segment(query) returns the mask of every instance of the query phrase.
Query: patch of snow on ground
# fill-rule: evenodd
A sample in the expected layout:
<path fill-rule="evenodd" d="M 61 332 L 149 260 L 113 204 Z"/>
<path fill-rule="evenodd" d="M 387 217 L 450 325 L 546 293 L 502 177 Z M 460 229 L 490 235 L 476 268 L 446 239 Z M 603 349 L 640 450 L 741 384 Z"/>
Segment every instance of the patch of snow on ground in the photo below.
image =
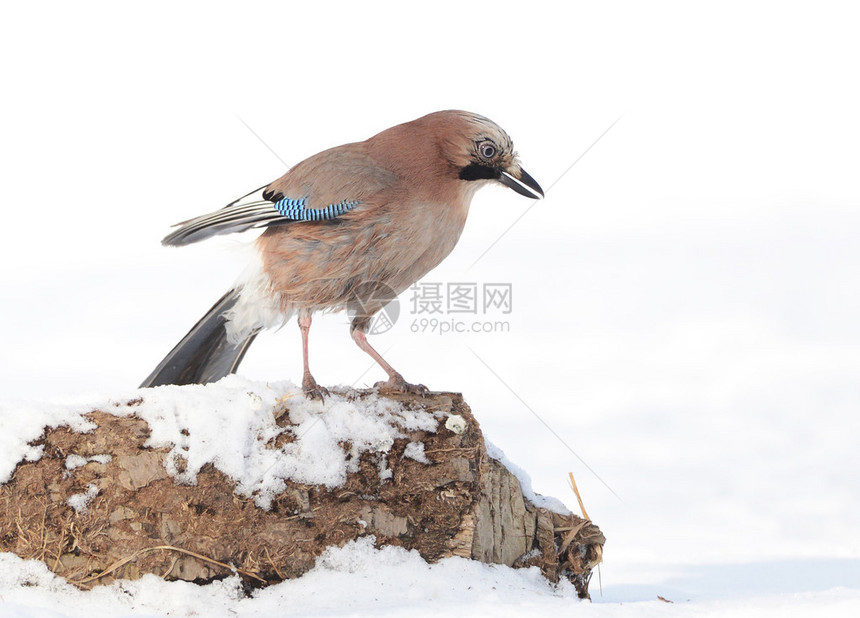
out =
<path fill-rule="evenodd" d="M 134 415 L 148 422 L 150 433 L 146 447 L 171 449 L 165 460 L 166 471 L 181 483 L 194 484 L 199 471 L 209 462 L 236 482 L 239 495 L 253 496 L 259 507 L 268 508 L 273 498 L 284 488 L 284 480 L 335 487 L 345 482 L 348 474 L 357 471 L 361 454 L 367 452 L 387 454 L 396 439 L 406 436 L 400 429 L 435 432 L 443 415 L 447 429 L 458 432 L 465 431 L 464 419 L 458 415 L 404 409 L 396 402 L 373 395 L 354 400 L 346 393 L 333 393 L 323 402 L 306 398 L 298 387 L 289 381 L 266 383 L 231 375 L 215 383 L 203 385 L 165 386 L 135 391 L 86 406 L 45 406 L 4 414 L 4 419 L 16 419 L 0 437 L 0 443 L 8 447 L 2 452 L 0 479 L 8 480 L 17 462 L 40 458 L 41 448 L 26 444 L 42 435 L 44 426 L 66 425 L 76 431 L 88 431 L 95 427 L 80 415 L 95 408 L 120 416 Z M 570 512 L 561 501 L 534 493 L 529 475 L 510 461 L 500 449 L 487 442 L 488 453 L 517 476 L 525 496 L 537 505 L 565 514 Z M 65 465 L 69 471 L 91 462 L 108 463 L 109 455 L 86 457 L 69 453 Z M 427 464 L 423 444 L 410 443 L 404 455 Z M 274 413 L 285 404 L 292 425 L 285 429 L 277 424 Z M 266 445 L 287 430 L 295 438 L 277 450 Z M 381 479 L 391 476 L 383 458 L 379 460 Z M 83 494 L 74 501 L 84 509 L 89 498 Z M 346 443 L 351 444 L 348 452 L 341 446 Z"/>
<path fill-rule="evenodd" d="M 71 454 L 66 457 L 65 468 L 70 471 L 80 467 L 82 467 L 91 462 L 101 464 L 106 464 L 110 462 L 112 458 L 110 455 L 96 455 L 88 457 L 84 457 L 76 454 Z"/>
<path fill-rule="evenodd" d="M 333 393 L 323 402 L 308 399 L 289 381 L 273 383 L 256 382 L 232 375 L 212 384 L 158 387 L 112 397 L 88 406 L 29 406 L 24 409 L 0 410 L 4 419 L 4 431 L 0 436 L 0 481 L 8 480 L 18 461 L 39 459 L 42 449 L 27 444 L 42 435 L 44 426 L 66 425 L 76 431 L 87 431 L 95 427 L 80 415 L 96 408 L 122 417 L 133 414 L 147 422 L 151 431 L 145 446 L 171 448 L 164 464 L 168 472 L 181 483 L 193 484 L 204 465 L 210 463 L 237 482 L 237 493 L 253 497 L 259 506 L 267 508 L 284 486 L 284 479 L 333 487 L 344 483 L 348 473 L 357 471 L 360 457 L 364 452 L 387 453 L 396 439 L 404 437 L 404 430 L 437 431 L 437 416 L 430 412 L 402 409 L 396 402 L 373 395 L 354 400 L 346 393 Z M 65 465 L 70 471 L 91 461 L 107 463 L 106 456 L 84 457 L 70 453 Z M 291 426 L 285 428 L 276 424 L 275 413 L 282 404 L 288 406 Z M 276 450 L 267 445 L 284 431 L 292 432 L 294 439 Z M 380 473 L 385 479 L 386 471 L 381 461 Z M 341 446 L 350 443 L 348 452 Z"/>
<path fill-rule="evenodd" d="M 860 591 L 841 587 L 823 591 L 755 595 L 691 603 L 684 598 L 664 596 L 668 602 L 652 597 L 651 601 L 602 603 L 598 592 L 594 590 L 595 603 L 581 602 L 570 584 L 551 586 L 535 568 L 517 570 L 453 557 L 431 565 L 424 562 L 416 552 L 393 547 L 374 548 L 371 535 L 339 548 L 331 548 L 318 558 L 315 567 L 300 578 L 259 590 L 247 598 L 236 576 L 201 587 L 187 582 L 166 582 L 151 574 L 135 581 L 122 581 L 83 592 L 53 575 L 41 561 L 23 561 L 12 554 L 0 554 L 0 614 L 5 618 L 76 618 L 96 615 L 199 616 L 237 615 L 270 618 L 285 616 L 402 616 L 435 618 L 439 615 L 518 617 L 574 614 L 586 617 L 643 616 L 680 616 L 801 617 L 810 616 L 840 617 L 855 615 L 860 603 Z"/>
<path fill-rule="evenodd" d="M 425 464 L 429 464 L 430 460 L 426 457 L 425 450 L 425 446 L 423 442 L 411 442 L 404 448 L 404 456 Z"/>
<path fill-rule="evenodd" d="M 0 416 L 4 425 L 0 433 L 0 483 L 8 482 L 18 463 L 22 461 L 36 461 L 42 457 L 42 447 L 29 445 L 43 435 L 45 427 L 55 428 L 61 426 L 67 426 L 74 431 L 85 432 L 94 429 L 95 425 L 85 419 L 82 415 L 92 410 L 92 407 L 30 402 L 0 402 Z"/>
<path fill-rule="evenodd" d="M 168 472 L 181 482 L 194 483 L 201 468 L 209 462 L 237 482 L 237 493 L 253 497 L 259 506 L 266 508 L 283 488 L 283 479 L 334 487 L 344 483 L 348 473 L 357 471 L 360 455 L 366 451 L 387 453 L 396 439 L 405 436 L 400 429 L 435 432 L 438 422 L 432 413 L 402 409 L 394 402 L 374 396 L 356 399 L 334 392 L 323 402 L 307 399 L 295 385 L 288 381 L 272 383 L 255 382 L 231 375 L 212 385 L 168 386 L 140 391 L 142 402 L 126 408 L 123 401 L 116 401 L 111 411 L 120 414 L 132 413 L 148 422 L 152 431 L 146 446 L 172 448 L 167 460 Z M 274 413 L 279 405 L 288 405 L 293 440 L 277 450 L 265 446 L 285 430 L 276 424 Z M 345 442 L 351 445 L 348 453 L 342 446 Z"/>
<path fill-rule="evenodd" d="M 88 463 L 87 458 L 75 454 L 71 454 L 66 457 L 65 468 L 70 471 L 84 466 Z"/>
<path fill-rule="evenodd" d="M 87 490 L 84 492 L 72 495 L 67 500 L 67 504 L 74 509 L 77 513 L 82 514 L 86 512 L 88 505 L 92 499 L 96 497 L 100 491 L 98 486 L 92 483 L 87 485 Z"/>

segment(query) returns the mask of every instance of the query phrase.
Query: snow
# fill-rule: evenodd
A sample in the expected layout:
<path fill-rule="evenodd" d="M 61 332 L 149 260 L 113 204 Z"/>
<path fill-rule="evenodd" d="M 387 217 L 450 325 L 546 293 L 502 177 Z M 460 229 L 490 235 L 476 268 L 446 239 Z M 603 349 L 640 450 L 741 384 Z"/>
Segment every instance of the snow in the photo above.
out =
<path fill-rule="evenodd" d="M 429 463 L 429 459 L 426 457 L 425 450 L 425 445 L 421 442 L 411 442 L 404 448 L 404 456 L 415 460 L 421 463 Z"/>
<path fill-rule="evenodd" d="M 94 455 L 86 458 L 76 454 L 71 454 L 66 457 L 65 468 L 70 471 L 80 467 L 82 467 L 91 462 L 101 464 L 106 464 L 110 462 L 112 458 L 110 455 Z"/>
<path fill-rule="evenodd" d="M 82 514 L 86 512 L 90 501 L 97 496 L 100 490 L 98 486 L 94 484 L 88 484 L 85 492 L 72 495 L 67 500 L 68 505 L 72 507 L 77 513 Z"/>
<path fill-rule="evenodd" d="M 436 431 L 437 421 L 432 413 L 402 410 L 392 402 L 374 397 L 352 401 L 334 391 L 324 404 L 305 398 L 300 389 L 290 382 L 254 383 L 237 376 L 229 376 L 213 385 L 184 387 L 166 386 L 156 388 L 144 395 L 141 403 L 124 409 L 147 421 L 153 429 L 146 446 L 171 446 L 167 471 L 182 483 L 194 483 L 201 468 L 209 462 L 237 482 L 237 493 L 253 497 L 258 505 L 265 508 L 283 487 L 281 480 L 288 478 L 301 483 L 334 487 L 344 482 L 348 473 L 357 471 L 359 456 L 366 451 L 385 453 L 403 433 L 396 428 Z M 273 412 L 278 400 L 289 397 L 292 440 L 278 451 L 264 446 L 284 430 L 275 423 Z M 339 443 L 351 442 L 352 450 L 346 454 Z M 121 404 L 114 403 L 114 410 L 123 410 Z"/>
<path fill-rule="evenodd" d="M 260 590 L 248 598 L 242 591 L 240 581 L 235 576 L 203 587 L 183 582 L 168 583 L 150 574 L 136 581 L 124 581 L 83 593 L 52 574 L 42 562 L 26 562 L 11 554 L 0 554 L 0 609 L 4 618 L 37 618 L 140 615 L 153 616 L 238 615 L 265 618 L 279 616 L 353 616 L 357 615 L 434 617 L 440 615 L 468 616 L 491 615 L 506 617 L 548 615 L 549 611 L 586 616 L 803 616 L 852 617 L 860 600 L 860 591 L 839 586 L 825 591 L 787 592 L 785 584 L 781 591 L 694 603 L 666 592 L 667 602 L 656 599 L 631 603 L 592 603 L 580 601 L 570 584 L 552 588 L 535 568 L 515 570 L 452 557 L 429 566 L 416 552 L 390 547 L 374 550 L 372 537 L 364 537 L 341 548 L 329 549 L 317 560 L 315 568 L 299 578 Z"/>
<path fill-rule="evenodd" d="M 75 431 L 81 432 L 93 429 L 94 425 L 81 415 L 93 408 L 59 404 L 11 401 L 6 402 L 0 401 L 0 416 L 3 420 L 3 430 L 0 434 L 0 484 L 9 480 L 18 462 L 22 460 L 33 461 L 38 460 L 42 454 L 42 446 L 31 446 L 29 443 L 37 440 L 42 434 L 45 427 L 55 428 L 61 426 L 67 426 Z"/>
<path fill-rule="evenodd" d="M 662 573 L 661 582 L 608 587 L 602 592 L 599 575 L 591 581 L 596 604 L 583 606 L 569 582 L 551 585 L 536 568 L 517 570 L 452 557 L 430 566 L 416 553 L 393 547 L 375 549 L 373 536 L 366 536 L 341 548 L 330 548 L 317 561 L 315 568 L 300 578 L 246 595 L 237 576 L 202 587 L 182 582 L 167 583 L 152 575 L 83 593 L 53 575 L 43 563 L 0 553 L 0 610 L 3 616 L 82 616 L 96 614 L 194 615 L 203 613 L 277 616 L 287 602 L 291 615 L 399 615 L 407 605 L 412 616 L 430 616 L 440 612 L 468 615 L 489 612 L 507 617 L 569 610 L 574 603 L 584 614 L 615 615 L 633 599 L 641 615 L 775 615 L 804 610 L 833 616 L 860 601 L 860 565 L 855 561 L 813 561 L 791 564 L 706 566 Z M 91 427 L 81 416 L 82 410 L 99 409 L 118 415 L 134 414 L 150 424 L 148 446 L 172 448 L 165 466 L 178 482 L 194 483 L 198 471 L 209 462 L 236 481 L 238 494 L 253 495 L 260 508 L 266 508 L 287 479 L 334 486 L 344 481 L 362 452 L 386 453 L 405 428 L 433 432 L 443 425 L 453 431 L 464 429 L 464 417 L 445 412 L 401 409 L 399 404 L 373 395 L 358 399 L 350 388 L 338 388 L 323 402 L 308 399 L 289 381 L 265 383 L 234 375 L 210 385 L 168 386 L 95 397 L 92 404 L 47 405 L 48 413 L 21 415 L 15 404 L 2 407 L 7 443 L 16 445 L 38 434 L 41 422 L 87 432 Z M 570 511 L 560 500 L 535 493 L 529 475 L 509 460 L 502 450 L 488 442 L 488 453 L 506 466 L 518 477 L 525 495 L 538 504 L 565 513 Z M 263 446 L 284 430 L 275 423 L 275 413 L 288 401 L 294 437 L 278 451 Z M 108 463 L 109 455 L 83 456 L 68 454 L 65 466 L 69 474 L 90 462 Z M 84 492 L 69 497 L 68 504 L 81 514 L 100 489 L 91 483 Z M 403 455 L 427 463 L 423 442 L 410 442 Z M 41 454 L 18 447 L 21 459 L 33 460 Z M 392 474 L 380 457 L 380 476 L 383 480 Z M 339 444 L 351 441 L 354 449 L 346 454 Z M 29 413 L 40 409 L 37 404 L 27 404 Z M 175 466 L 179 458 L 188 463 L 183 467 Z"/>
<path fill-rule="evenodd" d="M 274 496 L 283 488 L 282 479 L 334 487 L 344 483 L 347 473 L 357 471 L 360 455 L 366 451 L 388 453 L 395 439 L 405 436 L 399 429 L 435 431 L 438 423 L 433 413 L 403 410 L 393 402 L 375 397 L 353 400 L 335 391 L 323 403 L 305 398 L 300 389 L 290 382 L 256 383 L 234 375 L 211 385 L 183 387 L 166 386 L 153 389 L 142 396 L 142 403 L 124 408 L 123 399 L 113 402 L 112 411 L 132 413 L 149 422 L 152 432 L 146 446 L 170 446 L 167 471 L 180 482 L 193 484 L 200 469 L 209 462 L 237 482 L 237 494 L 253 496 L 259 507 L 267 508 Z M 276 424 L 273 412 L 278 402 L 289 398 L 289 419 L 294 426 L 289 429 L 295 438 L 278 451 L 264 446 L 285 430 Z M 351 442 L 351 451 L 346 454 L 339 444 Z"/>
<path fill-rule="evenodd" d="M 345 481 L 348 473 L 357 471 L 362 452 L 387 453 L 396 439 L 406 437 L 402 430 L 436 431 L 441 426 L 460 434 L 468 427 L 463 416 L 437 410 L 408 409 L 391 400 L 372 394 L 359 398 L 353 388 L 334 388 L 323 402 L 309 399 L 290 381 L 267 383 L 232 375 L 208 385 L 165 386 L 94 399 L 91 405 L 48 406 L 50 414 L 20 415 L 16 404 L 4 406 L 1 419 L 19 419 L 7 425 L 6 441 L 15 445 L 41 433 L 42 422 L 86 432 L 93 428 L 80 414 L 88 408 L 123 416 L 133 414 L 150 425 L 146 447 L 170 447 L 164 466 L 177 482 L 194 484 L 200 468 L 209 463 L 236 481 L 236 493 L 254 497 L 258 506 L 265 509 L 284 487 L 283 479 L 333 487 Z M 375 537 L 366 536 L 342 548 L 330 548 L 318 559 L 316 568 L 298 580 L 246 596 L 237 577 L 200 588 L 181 583 L 167 583 L 150 575 L 137 582 L 121 582 L 86 594 L 54 577 L 42 562 L 21 560 L 12 554 L 0 554 L 0 607 L 11 616 L 31 597 L 65 616 L 114 611 L 177 613 L 199 611 L 196 604 L 274 616 L 285 597 L 297 613 L 349 611 L 379 605 L 374 611 L 394 614 L 401 603 L 433 603 L 443 610 L 496 603 L 500 609 L 527 593 L 558 605 L 577 601 L 575 588 L 567 581 L 553 586 L 536 569 L 516 570 L 456 558 L 428 566 L 417 552 L 392 547 L 374 548 Z M 99 494 L 99 486 L 90 482 L 84 492 L 73 495 L 66 502 L 79 513 L 85 513 L 89 502 Z M 68 454 L 64 465 L 69 474 L 91 462 L 109 463 L 110 455 L 84 456 Z M 422 442 L 409 442 L 403 455 L 428 464 Z M 291 431 L 293 439 L 278 450 L 265 447 L 283 431 Z M 527 473 L 514 467 L 527 495 L 538 501 Z M 289 430 L 277 425 L 275 415 L 288 402 Z M 386 457 L 379 457 L 380 479 L 391 478 Z M 38 459 L 41 453 L 18 448 L 22 460 Z M 339 597 L 319 594 L 331 585 L 345 591 Z M 417 588 L 409 584 L 419 579 L 432 581 L 431 587 Z M 500 449 L 490 446 L 491 454 L 507 461 Z M 176 605 L 177 589 L 188 599 Z M 567 512 L 559 501 L 547 503 Z M 361 594 L 349 588 L 356 583 L 361 585 Z M 348 453 L 340 446 L 348 441 L 352 446 Z M 377 580 L 369 589 L 364 583 L 367 579 Z"/>
<path fill-rule="evenodd" d="M 41 448 L 28 446 L 47 425 L 85 429 L 77 408 L 126 396 L 241 273 L 247 238 L 216 240 L 173 251 L 158 245 L 171 224 L 215 209 L 280 175 L 286 167 L 316 152 L 435 110 L 457 107 L 488 115 L 510 132 L 526 168 L 548 193 L 536 203 L 503 189 L 478 192 L 456 251 L 425 281 L 513 284 L 513 306 L 505 333 L 414 333 L 408 293 L 401 297 L 401 319 L 371 342 L 408 380 L 463 393 L 486 436 L 531 477 L 532 489 L 579 511 L 566 477 L 572 471 L 588 511 L 608 538 L 593 604 L 582 604 L 529 582 L 527 574 L 453 561 L 428 568 L 387 552 L 362 554 L 366 570 L 349 572 L 328 566 L 244 600 L 230 580 L 204 588 L 146 579 L 80 593 L 51 577 L 43 565 L 0 556 L 0 616 L 154 615 L 431 615 L 545 615 L 558 612 L 614 616 L 860 616 L 859 468 L 860 282 L 860 84 L 854 78 L 860 43 L 851 3 L 505 3 L 486 6 L 441 1 L 377 11 L 357 2 L 337 8 L 251 3 L 234 10 L 178 2 L 134 12 L 116 3 L 11 3 L 0 24 L 4 90 L 15 94 L 0 98 L 0 184 L 5 205 L 0 235 L 0 481 L 7 480 L 17 461 L 41 457 Z M 310 360 L 318 383 L 365 386 L 385 377 L 350 341 L 344 315 L 314 316 Z M 253 383 L 301 378 L 299 334 L 293 323 L 257 338 L 240 370 Z M 250 492 L 263 461 L 239 463 L 251 446 L 236 438 L 218 463 L 244 477 Z M 260 35 L 262 24 L 303 24 L 284 37 Z M 266 402 L 238 396 L 246 420 Z M 238 425 L 222 414 L 211 422 L 228 434 Z M 195 462 L 213 454 L 193 445 Z M 595 139 L 623 113 L 623 118 L 590 149 Z"/>
<path fill-rule="evenodd" d="M 258 506 L 268 509 L 272 499 L 284 488 L 283 479 L 309 484 L 335 487 L 343 483 L 349 473 L 357 471 L 360 457 L 364 452 L 387 453 L 396 439 L 406 437 L 403 431 L 418 430 L 434 433 L 440 421 L 451 417 L 449 413 L 405 409 L 395 402 L 374 395 L 358 398 L 351 389 L 334 389 L 324 402 L 306 398 L 298 387 L 288 381 L 271 383 L 251 381 L 236 375 L 231 375 L 214 384 L 157 387 L 96 400 L 89 407 L 122 416 L 133 414 L 149 423 L 150 431 L 145 447 L 171 449 L 165 459 L 166 471 L 180 483 L 194 484 L 200 469 L 210 463 L 237 483 L 236 493 L 253 498 Z M 22 414 L 17 405 L 0 406 L 2 418 L 17 418 L 17 422 L 8 424 L 3 438 L 10 446 L 9 453 L 18 453 L 18 460 L 8 453 L 0 475 L 8 479 L 19 460 L 38 460 L 42 452 L 25 444 L 42 433 L 42 427 L 67 425 L 81 432 L 92 428 L 80 415 L 85 406 L 70 406 L 64 413 L 61 406 L 49 406 L 50 414 Z M 69 472 L 89 462 L 107 463 L 109 456 L 99 455 L 86 458 L 70 453 L 64 465 Z M 276 424 L 275 413 L 283 402 L 288 402 L 290 427 L 284 428 Z M 279 450 L 265 446 L 283 432 L 292 433 L 292 439 Z M 80 511 L 94 495 L 88 492 L 69 500 Z M 426 461 L 422 447 L 410 445 L 409 456 Z M 385 458 L 380 458 L 380 477 L 389 478 L 391 471 L 385 468 Z M 340 444 L 350 442 L 350 451 L 346 453 Z"/>

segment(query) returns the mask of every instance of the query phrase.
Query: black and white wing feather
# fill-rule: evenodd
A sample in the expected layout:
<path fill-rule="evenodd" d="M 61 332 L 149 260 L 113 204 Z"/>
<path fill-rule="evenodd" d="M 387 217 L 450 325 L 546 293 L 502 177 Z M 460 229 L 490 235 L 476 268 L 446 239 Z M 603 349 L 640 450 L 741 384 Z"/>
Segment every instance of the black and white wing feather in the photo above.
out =
<path fill-rule="evenodd" d="M 263 227 L 274 224 L 301 221 L 321 221 L 334 219 L 358 205 L 359 200 L 346 200 L 320 208 L 310 208 L 306 206 L 307 198 L 288 198 L 268 190 L 266 185 L 238 199 L 220 210 L 176 224 L 177 229 L 162 240 L 162 244 L 176 246 L 190 244 L 217 235 L 242 232 L 254 228 Z"/>

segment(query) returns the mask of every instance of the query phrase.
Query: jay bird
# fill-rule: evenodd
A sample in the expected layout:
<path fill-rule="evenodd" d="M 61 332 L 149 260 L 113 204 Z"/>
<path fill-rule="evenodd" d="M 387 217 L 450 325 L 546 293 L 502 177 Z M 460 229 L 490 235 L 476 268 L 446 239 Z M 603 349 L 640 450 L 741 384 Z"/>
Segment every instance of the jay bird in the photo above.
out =
<path fill-rule="evenodd" d="M 140 387 L 211 382 L 235 372 L 250 344 L 261 329 L 282 326 L 292 315 L 297 315 L 303 346 L 303 392 L 311 398 L 321 398 L 328 392 L 316 383 L 308 366 L 308 334 L 313 312 L 348 310 L 352 316 L 350 332 L 354 342 L 377 362 L 390 378 L 379 386 L 401 391 L 425 393 L 425 386 L 409 384 L 365 339 L 372 316 L 440 263 L 454 249 L 464 227 L 472 198 L 479 187 L 498 182 L 529 198 L 544 197 L 541 187 L 520 165 L 510 137 L 493 121 L 472 113 L 452 110 L 437 112 L 388 129 L 364 141 L 327 149 L 295 165 L 283 176 L 216 211 L 178 224 L 161 243 L 172 246 L 187 245 L 213 236 L 266 227 L 256 242 L 256 259 L 232 289 L 226 293 L 157 366 Z"/>

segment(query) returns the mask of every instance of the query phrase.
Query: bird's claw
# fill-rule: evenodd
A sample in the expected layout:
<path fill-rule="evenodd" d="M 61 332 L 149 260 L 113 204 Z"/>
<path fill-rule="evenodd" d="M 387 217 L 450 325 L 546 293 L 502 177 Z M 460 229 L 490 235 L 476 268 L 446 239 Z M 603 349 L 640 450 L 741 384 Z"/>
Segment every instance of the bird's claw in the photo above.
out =
<path fill-rule="evenodd" d="M 303 392 L 308 399 L 324 402 L 325 397 L 329 396 L 330 394 L 329 390 L 324 387 L 318 385 L 315 380 L 310 374 L 306 374 L 303 379 L 302 386 Z"/>
<path fill-rule="evenodd" d="M 429 394 L 429 389 L 422 384 L 413 384 L 406 382 L 404 378 L 399 373 L 395 373 L 386 381 L 377 382 L 374 387 L 382 391 L 391 391 L 419 395 L 423 397 Z"/>

